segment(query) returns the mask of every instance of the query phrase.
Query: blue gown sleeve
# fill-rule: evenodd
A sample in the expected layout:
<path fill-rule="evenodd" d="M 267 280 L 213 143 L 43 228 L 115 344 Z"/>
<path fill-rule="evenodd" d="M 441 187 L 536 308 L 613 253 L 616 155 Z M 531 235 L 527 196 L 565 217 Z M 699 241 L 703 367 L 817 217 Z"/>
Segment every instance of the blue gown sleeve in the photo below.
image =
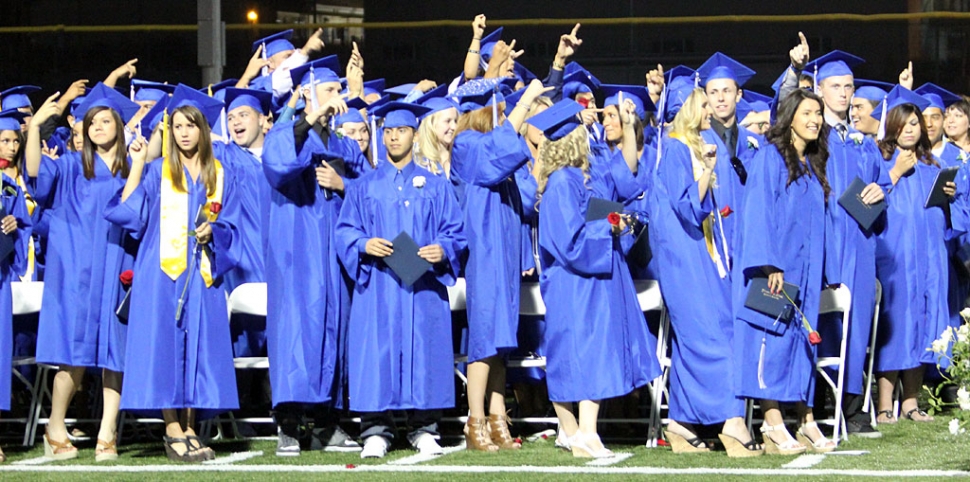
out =
<path fill-rule="evenodd" d="M 639 171 L 639 159 L 638 162 L 638 173 L 633 173 L 627 164 L 620 149 L 616 149 L 611 158 L 609 166 L 615 185 L 617 197 L 617 201 L 624 202 L 636 198 L 643 192 L 640 179 L 641 175 Z"/>
<path fill-rule="evenodd" d="M 785 265 L 780 257 L 782 251 L 775 242 L 782 237 L 777 234 L 776 216 L 784 210 L 779 205 L 780 187 L 779 171 L 785 164 L 777 150 L 772 144 L 763 147 L 753 159 L 753 169 L 749 171 L 748 181 L 745 187 L 742 214 L 744 221 L 744 232 L 741 243 L 742 263 L 741 268 L 746 271 L 770 265 L 783 271 Z"/>
<path fill-rule="evenodd" d="M 583 276 L 607 275 L 611 273 L 614 253 L 611 227 L 607 219 L 585 222 L 585 210 L 584 188 L 581 183 L 569 180 L 563 172 L 556 172 L 550 178 L 542 199 L 540 210 L 540 239 L 544 239 L 543 247 L 571 272 Z"/>
<path fill-rule="evenodd" d="M 505 180 L 530 159 L 530 153 L 525 143 L 518 135 L 508 122 L 486 134 L 470 131 L 463 132 L 456 137 L 453 147 L 452 165 L 459 177 L 465 182 L 484 187 L 491 187 Z"/>
<path fill-rule="evenodd" d="M 305 143 L 301 152 L 297 152 L 295 137 L 293 133 L 293 122 L 275 124 L 265 138 L 262 162 L 264 173 L 273 189 L 279 189 L 288 183 L 298 178 L 310 166 L 312 157 L 307 151 L 309 142 Z"/>
<path fill-rule="evenodd" d="M 23 191 L 16 184 L 13 180 L 4 176 L 4 185 L 8 185 L 14 188 L 14 193 L 3 193 L 3 205 L 5 212 L 16 217 L 18 228 L 14 235 L 15 239 L 13 256 L 10 266 L 11 271 L 18 276 L 22 276 L 26 271 L 28 264 L 27 255 L 28 249 L 28 245 L 31 241 L 32 225 L 31 217 L 29 216 Z"/>
<path fill-rule="evenodd" d="M 212 261 L 213 278 L 219 278 L 237 266 L 245 256 L 245 242 L 237 227 L 243 214 L 242 197 L 237 195 L 239 189 L 236 176 L 224 168 L 224 187 L 222 205 L 222 209 L 215 221 L 210 224 L 212 231 L 212 239 L 210 243 L 214 254 Z"/>
<path fill-rule="evenodd" d="M 33 197 L 37 200 L 38 204 L 53 209 L 57 183 L 61 175 L 60 170 L 61 164 L 67 162 L 69 158 L 73 160 L 74 155 L 65 155 L 58 159 L 52 159 L 45 155 L 41 160 L 37 177 L 32 178 L 34 187 Z"/>
<path fill-rule="evenodd" d="M 711 213 L 713 209 L 713 202 L 710 193 L 701 201 L 697 182 L 694 178 L 689 149 L 684 143 L 674 139 L 667 139 L 663 146 L 664 152 L 663 157 L 658 169 L 658 176 L 669 194 L 669 202 L 674 212 L 681 221 L 699 227 Z"/>
<path fill-rule="evenodd" d="M 865 168 L 863 170 L 869 177 L 864 180 L 868 183 L 875 183 L 881 187 L 887 193 L 893 186 L 889 173 L 891 165 L 883 160 L 882 154 L 876 143 L 872 139 L 867 136 L 863 142 L 863 161 Z"/>
<path fill-rule="evenodd" d="M 454 286 L 461 268 L 462 253 L 467 248 L 467 241 L 463 229 L 463 216 L 459 203 L 450 193 L 452 189 L 449 182 L 441 182 L 435 206 L 440 210 L 437 214 L 438 225 L 434 227 L 436 231 L 433 243 L 441 245 L 445 254 L 445 260 L 434 267 L 435 278 L 445 286 Z"/>
<path fill-rule="evenodd" d="M 103 212 L 104 217 L 109 221 L 129 231 L 133 239 L 140 240 L 144 236 L 151 213 L 153 201 L 157 198 L 161 183 L 160 169 L 165 167 L 161 158 L 160 158 L 145 166 L 147 171 L 143 176 L 140 184 L 124 202 L 121 201 L 123 188 L 119 189 L 116 195 L 108 202 Z"/>
<path fill-rule="evenodd" d="M 373 236 L 369 235 L 364 221 L 365 217 L 363 211 L 363 196 L 367 194 L 365 189 L 354 189 L 346 192 L 335 230 L 335 237 L 338 256 L 350 277 L 354 280 L 357 285 L 364 287 L 368 285 L 370 274 L 376 259 L 366 253 L 366 243 Z"/>

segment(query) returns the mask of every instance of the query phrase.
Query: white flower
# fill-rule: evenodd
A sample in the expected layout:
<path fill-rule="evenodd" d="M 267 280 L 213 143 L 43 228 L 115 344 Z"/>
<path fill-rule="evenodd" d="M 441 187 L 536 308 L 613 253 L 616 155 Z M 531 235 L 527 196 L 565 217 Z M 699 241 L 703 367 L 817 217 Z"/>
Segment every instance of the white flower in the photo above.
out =
<path fill-rule="evenodd" d="M 960 387 L 957 392 L 957 399 L 962 410 L 970 410 L 970 392 L 964 387 Z"/>
<path fill-rule="evenodd" d="M 853 140 L 855 144 L 860 145 L 863 143 L 864 139 L 864 134 L 863 134 L 859 132 L 849 133 L 849 138 Z"/>
<path fill-rule="evenodd" d="M 959 154 L 957 159 L 963 163 L 966 163 L 968 158 L 968 157 L 967 153 L 961 150 L 960 154 Z"/>
<path fill-rule="evenodd" d="M 426 178 L 423 176 L 415 176 L 412 181 L 413 187 L 420 189 L 424 187 L 426 183 Z"/>
<path fill-rule="evenodd" d="M 757 139 L 751 136 L 747 137 L 748 148 L 755 149 L 759 149 L 760 147 L 758 142 Z"/>
<path fill-rule="evenodd" d="M 948 426 L 949 430 L 949 432 L 953 435 L 958 435 L 960 432 L 960 424 L 959 420 L 954 418 L 950 421 Z"/>

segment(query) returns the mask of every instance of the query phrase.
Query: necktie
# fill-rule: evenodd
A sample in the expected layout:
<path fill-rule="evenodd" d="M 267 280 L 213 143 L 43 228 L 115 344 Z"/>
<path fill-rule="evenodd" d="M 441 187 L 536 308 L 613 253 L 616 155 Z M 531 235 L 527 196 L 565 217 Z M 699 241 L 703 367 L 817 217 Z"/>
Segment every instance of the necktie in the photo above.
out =
<path fill-rule="evenodd" d="M 840 123 L 835 125 L 835 129 L 838 133 L 841 141 L 845 142 L 847 131 L 847 127 L 843 124 Z"/>

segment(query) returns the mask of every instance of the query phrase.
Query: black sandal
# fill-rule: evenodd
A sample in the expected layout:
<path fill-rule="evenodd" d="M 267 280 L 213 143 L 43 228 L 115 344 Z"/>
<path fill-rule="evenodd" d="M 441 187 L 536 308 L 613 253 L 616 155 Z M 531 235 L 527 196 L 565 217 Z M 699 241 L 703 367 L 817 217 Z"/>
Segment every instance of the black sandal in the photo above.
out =
<path fill-rule="evenodd" d="M 166 455 L 169 460 L 176 462 L 199 462 L 203 460 L 204 455 L 194 450 L 186 438 L 172 438 L 167 436 L 163 436 Z M 185 452 L 181 455 L 174 449 L 173 444 L 183 443 L 185 447 Z"/>
<path fill-rule="evenodd" d="M 199 437 L 195 435 L 186 435 L 188 445 L 192 451 L 197 451 L 202 455 L 204 460 L 212 460 L 216 458 L 214 450 L 203 443 Z"/>
<path fill-rule="evenodd" d="M 917 422 L 932 422 L 934 419 L 925 411 L 921 410 L 917 407 L 910 410 L 905 413 L 904 417 L 909 420 Z M 922 420 L 913 418 L 914 413 L 927 418 Z"/>
<path fill-rule="evenodd" d="M 877 424 L 893 424 L 897 423 L 897 419 L 894 415 L 892 410 L 882 410 L 877 412 L 876 416 L 877 420 Z M 885 415 L 888 421 L 880 422 L 878 420 L 879 415 Z"/>

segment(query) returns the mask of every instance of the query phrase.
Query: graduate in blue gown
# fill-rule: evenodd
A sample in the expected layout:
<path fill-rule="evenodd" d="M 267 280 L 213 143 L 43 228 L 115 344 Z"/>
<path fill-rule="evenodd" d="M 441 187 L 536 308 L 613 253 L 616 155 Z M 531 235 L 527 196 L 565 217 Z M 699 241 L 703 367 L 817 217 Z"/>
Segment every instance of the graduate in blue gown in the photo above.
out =
<path fill-rule="evenodd" d="M 0 221 L 0 236 L 8 236 L 13 249 L 0 262 L 0 410 L 11 410 L 10 400 L 12 375 L 11 363 L 14 350 L 11 282 L 20 280 L 28 265 L 28 249 L 31 244 L 31 220 L 27 210 L 25 194 L 16 181 L 4 172 L 0 181 L 0 203 L 3 209 L 3 217 Z M 19 150 L 20 145 L 11 141 L 20 138 L 20 124 L 23 114 L 15 110 L 0 111 L 0 159 L 9 160 L 14 158 L 16 153 L 4 152 L 8 145 L 15 145 L 14 150 Z M 0 449 L 0 464 L 7 459 Z"/>
<path fill-rule="evenodd" d="M 729 456 L 752 456 L 761 454 L 762 450 L 751 438 L 744 423 L 745 403 L 734 391 L 734 317 L 731 300 L 731 275 L 727 255 L 728 245 L 716 189 L 717 183 L 733 181 L 717 175 L 716 164 L 724 160 L 702 134 L 712 123 L 708 97 L 701 89 L 693 89 L 674 119 L 670 133 L 665 141 L 654 184 L 663 186 L 656 196 L 656 206 L 650 220 L 653 230 L 659 234 L 650 240 L 660 275 L 660 285 L 673 330 L 670 381 L 670 422 L 664 434 L 675 453 L 707 452 L 711 450 L 697 436 L 695 425 L 723 424 L 722 434 Z"/>
<path fill-rule="evenodd" d="M 828 155 L 821 99 L 812 93 L 797 89 L 782 100 L 776 122 L 766 137 L 769 144 L 762 147 L 751 161 L 739 224 L 743 234 L 735 259 L 733 272 L 734 342 L 734 389 L 739 397 L 760 399 L 765 421 L 761 429 L 767 454 L 794 454 L 804 452 L 808 447 L 817 452 L 833 451 L 836 443 L 824 437 L 815 424 L 811 408 L 815 378 L 815 345 L 810 342 L 810 336 L 815 337 L 823 276 L 826 197 L 829 193 L 825 167 Z M 766 277 L 773 294 L 782 293 L 783 281 L 796 285 L 799 291 L 795 303 L 799 309 L 786 323 L 744 306 L 752 279 Z M 796 403 L 800 425 L 797 442 L 786 430 L 778 403 Z"/>
<path fill-rule="evenodd" d="M 463 185 L 461 204 L 466 235 L 469 241 L 467 262 L 465 268 L 467 309 L 469 328 L 468 361 L 468 396 L 470 415 L 465 430 L 469 449 L 493 451 L 499 448 L 517 449 L 521 446 L 513 440 L 508 430 L 505 403 L 505 363 L 502 356 L 515 348 L 518 322 L 520 279 L 523 271 L 522 246 L 523 204 L 515 174 L 530 158 L 526 145 L 517 132 L 533 100 L 547 90 L 539 81 L 532 81 L 506 120 L 502 105 L 504 98 L 499 94 L 493 94 L 494 82 L 486 79 L 463 85 L 462 107 L 466 110 L 459 119 L 451 157 L 451 177 Z M 488 421 L 485 417 L 486 396 L 490 397 Z"/>
<path fill-rule="evenodd" d="M 923 97 L 897 86 L 885 101 L 887 114 L 883 120 L 885 137 L 878 143 L 894 186 L 887 197 L 888 207 L 883 228 L 877 239 L 876 254 L 877 276 L 883 288 L 874 370 L 877 374 L 879 391 L 877 423 L 896 423 L 893 407 L 893 391 L 901 378 L 903 390 L 899 401 L 900 415 L 915 421 L 933 421 L 932 417 L 919 409 L 917 400 L 922 384 L 925 365 L 937 363 L 936 355 L 927 349 L 949 324 L 948 298 L 949 262 L 946 243 L 950 236 L 944 211 L 941 207 L 923 207 L 941 167 L 931 154 L 931 145 L 921 113 L 928 104 Z M 944 190 L 951 198 L 955 193 L 955 184 L 949 184 Z M 880 116 L 881 109 L 878 105 L 874 115 Z"/>
<path fill-rule="evenodd" d="M 568 410 L 568 404 L 579 402 L 578 427 L 575 420 L 562 419 L 574 457 L 611 457 L 613 453 L 604 447 L 597 434 L 596 423 L 601 399 L 622 396 L 648 383 L 660 374 L 656 353 L 656 338 L 649 332 L 636 298 L 636 291 L 624 257 L 634 238 L 626 232 L 625 220 L 619 219 L 615 225 L 606 219 L 585 221 L 586 207 L 593 193 L 586 185 L 589 179 L 588 134 L 577 115 L 584 107 L 570 100 L 564 100 L 530 119 L 530 123 L 543 130 L 547 139 L 540 148 L 539 201 L 539 239 L 542 273 L 540 284 L 546 309 L 547 382 L 550 398 L 557 406 L 557 414 Z M 628 138 L 632 136 L 633 108 L 627 108 Z"/>
<path fill-rule="evenodd" d="M 329 412 L 329 406 L 343 407 L 343 388 L 346 376 L 341 353 L 345 343 L 346 324 L 350 310 L 350 281 L 338 262 L 334 231 L 344 196 L 359 176 L 372 169 L 355 141 L 338 135 L 329 124 L 330 117 L 346 111 L 346 103 L 340 98 L 339 65 L 328 57 L 290 72 L 307 104 L 304 110 L 294 121 L 277 123 L 267 135 L 263 152 L 263 172 L 272 189 L 267 222 L 263 225 L 267 290 L 267 335 L 273 403 L 280 433 L 277 455 L 298 455 L 300 451 L 298 431 L 305 405 L 310 405 L 316 424 L 313 447 L 327 446 L 337 450 L 360 450 L 360 446 L 338 429 Z M 344 178 L 328 163 L 344 165 Z"/>
<path fill-rule="evenodd" d="M 140 241 L 130 299 L 130 319 L 126 359 L 139 361 L 126 367 L 121 405 L 124 410 L 165 419 L 165 452 L 172 461 L 189 462 L 212 459 L 216 455 L 195 435 L 194 422 L 238 407 L 223 276 L 239 262 L 243 241 L 236 225 L 242 206 L 234 173 L 213 155 L 210 133 L 211 119 L 217 119 L 223 103 L 180 84 L 169 102 L 164 128 L 165 156 L 146 165 L 147 144 L 142 137 L 132 143 L 132 171 L 123 189 L 119 189 L 104 210 L 104 218 L 128 230 Z"/>
<path fill-rule="evenodd" d="M 348 346 L 349 396 L 351 410 L 361 413 L 361 438 L 365 441 L 362 456 L 381 456 L 396 434 L 390 410 L 408 410 L 411 429 L 407 440 L 422 453 L 442 453 L 434 439 L 438 438 L 437 423 L 443 409 L 454 407 L 454 385 L 451 316 L 446 286 L 454 285 L 460 268 L 460 258 L 466 246 L 459 205 L 446 178 L 433 175 L 413 162 L 414 136 L 418 127 L 417 117 L 430 111 L 427 107 L 393 101 L 376 110 L 377 115 L 384 117 L 383 129 L 388 158 L 380 163 L 377 170 L 365 175 L 346 197 L 336 229 L 337 243 L 341 261 L 355 282 L 354 297 L 349 323 Z M 416 256 L 431 264 L 431 268 L 412 285 L 406 286 L 382 259 L 399 249 L 390 241 L 405 231 L 420 247 L 417 252 L 397 255 Z"/>
<path fill-rule="evenodd" d="M 115 315 L 115 311 L 124 295 L 119 277 L 122 272 L 132 268 L 137 245 L 124 229 L 105 220 L 100 214 L 131 173 L 123 133 L 124 122 L 138 110 L 138 106 L 102 84 L 94 87 L 78 110 L 84 133 L 83 152 L 65 154 L 55 160 L 41 155 L 39 127 L 57 109 L 52 97 L 39 109 L 29 129 L 26 150 L 26 169 L 28 176 L 36 178 L 34 194 L 39 204 L 44 205 L 48 239 L 46 258 L 45 291 L 38 327 L 37 361 L 60 367 L 54 381 L 51 418 L 45 437 L 46 454 L 56 459 L 75 458 L 78 452 L 69 442 L 64 421 L 65 413 L 87 367 L 103 369 L 103 411 L 96 455 L 99 460 L 111 460 L 118 457 L 114 445 L 125 357 L 127 325 Z"/>

